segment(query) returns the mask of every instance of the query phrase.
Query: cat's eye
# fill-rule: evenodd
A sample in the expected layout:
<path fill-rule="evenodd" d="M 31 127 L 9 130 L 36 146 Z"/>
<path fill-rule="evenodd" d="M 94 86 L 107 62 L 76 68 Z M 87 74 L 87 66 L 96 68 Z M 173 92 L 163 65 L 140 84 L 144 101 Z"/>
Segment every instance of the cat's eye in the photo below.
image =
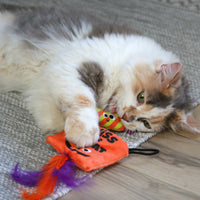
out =
<path fill-rule="evenodd" d="M 143 104 L 144 102 L 144 91 L 143 91 L 139 93 L 137 97 L 137 99 L 138 103 Z"/>
<path fill-rule="evenodd" d="M 146 128 L 151 129 L 151 127 L 148 121 L 147 120 L 143 120 L 143 123 Z"/>

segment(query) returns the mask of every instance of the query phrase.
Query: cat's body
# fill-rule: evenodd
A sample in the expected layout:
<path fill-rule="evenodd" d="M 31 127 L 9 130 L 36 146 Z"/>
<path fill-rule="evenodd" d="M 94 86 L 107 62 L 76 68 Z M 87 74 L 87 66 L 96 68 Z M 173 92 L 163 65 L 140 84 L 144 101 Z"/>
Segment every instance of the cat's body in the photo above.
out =
<path fill-rule="evenodd" d="M 66 14 L 59 11 L 41 9 L 33 11 L 5 12 L 0 13 L 0 91 L 7 91 L 16 90 L 22 92 L 29 109 L 42 129 L 58 132 L 64 129 L 69 140 L 80 146 L 90 145 L 97 141 L 99 133 L 97 107 L 111 111 L 117 111 L 127 129 L 146 132 L 153 131 L 159 132 L 169 127 L 175 129 L 186 126 L 188 130 L 195 132 L 199 131 L 187 123 L 187 114 L 190 108 L 189 102 L 188 89 L 184 78 L 181 78 L 181 66 L 177 57 L 164 49 L 154 41 L 148 38 L 137 35 L 131 30 L 123 27 L 106 24 L 89 17 Z"/>

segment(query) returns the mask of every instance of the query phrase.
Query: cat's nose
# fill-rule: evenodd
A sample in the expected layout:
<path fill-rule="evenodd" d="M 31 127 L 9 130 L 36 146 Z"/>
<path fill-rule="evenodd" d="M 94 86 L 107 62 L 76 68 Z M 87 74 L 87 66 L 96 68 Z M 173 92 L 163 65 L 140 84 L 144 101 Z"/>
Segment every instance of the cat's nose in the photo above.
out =
<path fill-rule="evenodd" d="M 128 122 L 128 119 L 126 111 L 122 117 L 122 119 Z"/>
<path fill-rule="evenodd" d="M 134 120 L 135 116 L 129 116 L 127 112 L 126 111 L 122 117 L 122 119 L 128 122 L 129 122 Z"/>

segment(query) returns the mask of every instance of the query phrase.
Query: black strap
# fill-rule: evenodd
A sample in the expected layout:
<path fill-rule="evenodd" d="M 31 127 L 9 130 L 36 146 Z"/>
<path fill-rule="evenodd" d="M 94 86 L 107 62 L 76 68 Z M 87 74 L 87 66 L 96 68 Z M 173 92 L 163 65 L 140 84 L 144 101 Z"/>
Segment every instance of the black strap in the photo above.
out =
<path fill-rule="evenodd" d="M 159 153 L 160 151 L 157 149 L 148 149 L 134 148 L 129 148 L 129 154 L 134 154 L 149 155 L 154 155 Z"/>

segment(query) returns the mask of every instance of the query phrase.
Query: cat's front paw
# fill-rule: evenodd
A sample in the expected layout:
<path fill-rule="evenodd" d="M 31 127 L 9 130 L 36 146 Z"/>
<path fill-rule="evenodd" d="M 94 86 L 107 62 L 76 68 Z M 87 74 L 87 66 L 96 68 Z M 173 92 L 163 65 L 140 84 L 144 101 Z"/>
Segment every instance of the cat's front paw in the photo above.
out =
<path fill-rule="evenodd" d="M 85 109 L 80 109 L 79 111 L 68 113 L 67 116 L 65 123 L 65 133 L 67 140 L 77 145 L 77 147 L 81 147 L 90 146 L 97 142 L 99 137 L 99 134 L 100 130 L 98 124 L 98 116 L 96 110 L 89 108 L 83 108 Z"/>

